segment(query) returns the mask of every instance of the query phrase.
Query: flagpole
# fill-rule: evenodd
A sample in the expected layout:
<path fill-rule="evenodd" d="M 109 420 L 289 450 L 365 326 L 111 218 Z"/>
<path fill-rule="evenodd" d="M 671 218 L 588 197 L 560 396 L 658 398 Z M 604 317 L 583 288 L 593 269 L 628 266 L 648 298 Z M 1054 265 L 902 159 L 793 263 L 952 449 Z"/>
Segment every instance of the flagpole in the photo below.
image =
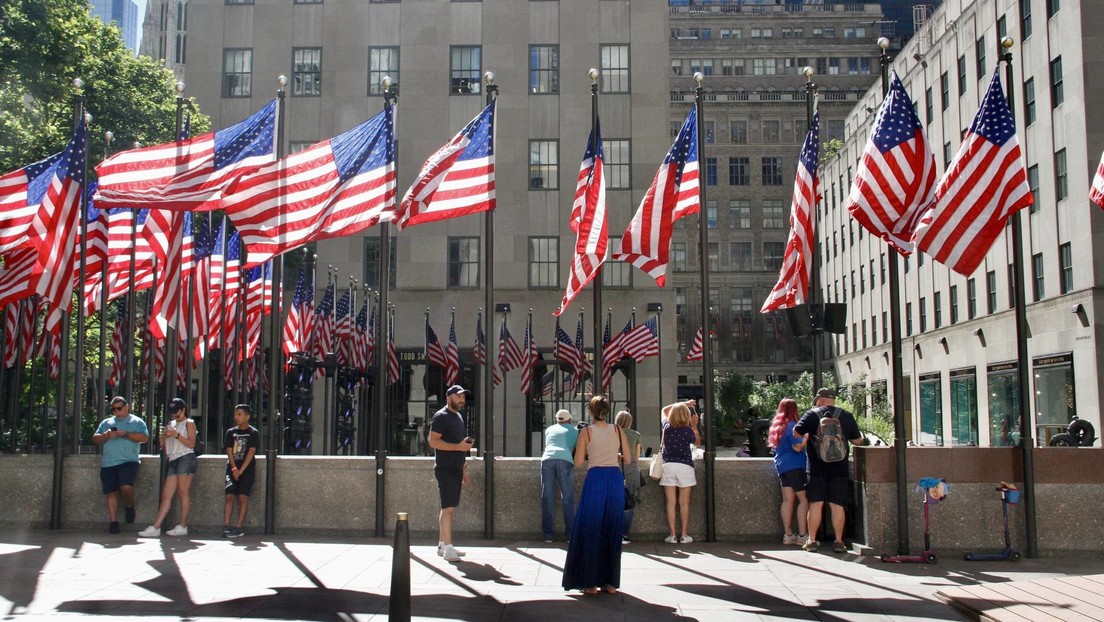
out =
<path fill-rule="evenodd" d="M 703 409 L 705 444 L 705 469 L 706 539 L 711 542 L 716 541 L 716 508 L 714 471 L 715 449 L 713 389 L 711 344 L 709 339 L 703 339 Z M 706 184 L 700 184 L 699 189 L 700 212 L 699 217 L 699 232 L 700 236 L 699 261 L 701 288 L 701 321 L 703 328 L 710 325 L 709 291 L 708 248 L 708 231 L 706 213 Z M 695 91 L 696 125 L 696 137 L 699 162 L 704 162 L 704 103 L 702 83 L 705 76 L 700 72 L 696 72 L 693 77 L 697 84 Z"/>
<path fill-rule="evenodd" d="M 662 320 L 661 322 L 662 306 L 661 302 L 656 304 L 657 320 L 657 342 L 660 346 L 660 351 L 658 357 L 658 370 L 659 382 L 657 383 L 658 393 L 658 400 L 661 411 L 664 404 L 663 399 L 663 368 L 662 363 L 663 359 L 662 352 Z M 636 378 L 634 372 L 633 383 L 633 400 L 635 409 L 636 395 Z M 634 416 L 634 429 L 636 426 L 637 418 Z"/>
<path fill-rule="evenodd" d="M 386 392 L 387 369 L 389 357 L 389 337 L 390 327 L 386 317 L 388 300 L 390 261 L 390 235 L 388 222 L 381 222 L 379 237 L 380 256 L 379 267 L 379 304 L 380 316 L 379 339 L 375 348 L 380 355 L 376 356 L 377 364 L 377 380 L 374 394 L 377 425 L 376 452 L 376 495 L 375 536 L 382 537 L 385 533 L 385 475 L 387 451 Z M 389 76 L 385 76 L 382 81 L 382 90 L 385 111 L 392 113 L 398 93 Z"/>
<path fill-rule="evenodd" d="M 495 534 L 494 515 L 494 466 L 493 393 L 494 387 L 490 364 L 491 358 L 489 342 L 485 347 L 486 372 L 484 379 L 484 395 L 478 400 L 482 404 L 484 432 L 483 454 L 485 482 L 484 530 L 484 539 L 493 539 Z M 493 325 L 494 303 L 493 299 L 494 281 L 494 209 L 484 211 L 484 265 L 486 276 L 484 291 L 484 305 L 487 311 L 484 321 L 484 329 L 485 339 L 489 339 Z M 486 86 L 486 101 L 488 106 L 497 100 L 498 86 L 494 84 L 495 74 L 489 70 L 483 75 Z"/>
<path fill-rule="evenodd" d="M 148 324 L 152 319 L 152 303 L 156 296 L 158 263 L 155 256 L 152 260 L 152 269 L 151 273 L 153 284 L 147 292 L 145 307 L 145 322 L 144 345 L 147 357 L 148 373 L 146 377 L 144 403 L 143 408 L 147 425 L 150 431 L 150 444 L 157 440 L 156 419 L 153 406 L 156 381 L 156 368 L 155 361 L 157 348 Z"/>
<path fill-rule="evenodd" d="M 369 395 L 370 389 L 368 380 L 371 373 L 371 367 L 369 363 L 372 353 L 368 351 L 367 344 L 364 344 L 364 356 L 359 393 L 358 400 L 359 419 L 358 432 L 358 449 L 356 454 L 361 456 L 368 455 L 370 447 L 369 441 L 370 437 L 370 405 Z M 372 315 L 373 301 L 373 291 L 365 281 L 363 291 L 367 317 L 366 318 L 365 335 L 361 338 L 365 340 L 372 338 L 369 333 L 375 330 L 368 319 Z"/>
<path fill-rule="evenodd" d="M 175 298 L 175 308 L 169 309 L 169 319 L 167 323 L 166 336 L 167 340 L 165 362 L 165 404 L 169 403 L 177 389 L 176 380 L 178 350 L 180 317 L 182 310 L 179 299 Z M 183 232 L 182 225 L 174 225 L 171 230 L 174 230 L 173 237 L 179 236 L 179 247 L 177 245 L 178 261 L 166 260 L 166 285 L 172 277 L 171 270 L 175 264 L 178 277 L 178 286 L 183 286 Z M 183 92 L 186 85 L 178 80 L 175 85 L 176 98 L 175 123 L 175 132 L 174 139 L 177 145 L 178 155 L 180 150 L 183 126 Z M 183 219 L 184 214 L 173 214 L 172 218 L 175 224 L 176 219 Z M 169 240 L 168 253 L 172 253 L 174 240 Z"/>
<path fill-rule="evenodd" d="M 430 408 L 429 401 L 429 391 L 430 387 L 429 382 L 430 360 L 428 348 L 429 318 L 430 309 L 426 306 L 424 314 L 424 318 L 425 328 L 424 333 L 426 336 L 425 344 L 423 349 L 425 366 L 425 379 L 423 383 L 424 386 L 423 401 L 424 414 L 428 416 Z"/>
<path fill-rule="evenodd" d="M 894 449 L 896 465 L 896 490 L 898 555 L 907 555 L 910 549 L 909 537 L 907 471 L 907 426 L 905 415 L 902 345 L 900 317 L 901 294 L 898 253 L 892 246 L 888 246 L 888 265 L 891 359 L 892 404 L 894 419 Z M 890 84 L 889 74 L 890 64 L 888 49 L 890 41 L 882 36 L 877 42 L 880 49 L 881 82 L 883 99 L 888 95 Z M 820 377 L 814 375 L 813 390 L 819 390 Z M 813 244 L 818 243 L 814 224 Z M 812 279 L 818 279 L 818 272 L 814 269 Z M 813 338 L 819 341 L 819 335 Z"/>
<path fill-rule="evenodd" d="M 1038 558 L 1033 457 L 1033 437 L 1031 417 L 1029 384 L 1030 380 L 1027 338 L 1028 332 L 1024 270 L 1024 257 L 1021 210 L 1016 210 L 1011 215 L 1013 245 L 1015 313 L 1017 345 L 1017 385 L 1020 413 L 1020 445 L 1022 454 L 1024 494 L 1026 557 Z M 1000 58 L 1005 64 L 1007 106 L 1014 122 L 1015 117 L 1012 56 L 1013 38 L 1005 36 L 1000 41 L 1001 48 Z M 1026 142 L 1023 148 L 1026 159 Z"/>
<path fill-rule="evenodd" d="M 265 535 L 275 534 L 276 460 L 279 452 L 276 427 L 279 372 L 281 368 L 280 325 L 279 320 L 282 308 L 283 268 L 283 254 L 272 259 L 272 296 L 270 320 L 269 384 L 268 393 L 268 422 L 265 446 L 266 452 Z M 285 104 L 287 77 L 281 74 L 277 79 L 277 111 L 276 142 L 274 149 L 274 156 L 278 162 L 283 159 L 286 112 Z M 278 170 L 280 181 L 277 185 L 278 190 L 277 205 L 279 210 L 283 211 L 285 185 L 283 181 L 286 169 L 281 165 Z M 263 321 L 264 287 L 264 276 L 262 267 L 261 304 Z"/>
<path fill-rule="evenodd" d="M 110 217 L 104 210 L 104 219 L 107 226 L 108 246 L 105 253 L 102 268 L 100 307 L 100 346 L 99 359 L 100 363 L 99 388 L 97 399 L 97 413 L 100 421 L 106 418 L 107 392 L 107 375 L 105 362 L 107 338 L 106 334 L 108 301 L 110 288 L 108 278 L 109 274 L 110 248 Z M 110 130 L 104 132 L 105 147 L 104 156 L 105 161 L 110 155 L 110 149 L 114 134 Z M 117 354 L 122 356 L 122 351 Z"/>
<path fill-rule="evenodd" d="M 524 402 L 523 413 L 525 424 L 525 457 L 532 457 L 532 432 L 532 421 L 529 413 L 532 401 L 531 392 L 536 370 L 536 360 L 531 357 L 536 348 L 533 337 L 532 328 L 532 308 L 529 308 L 526 331 L 527 340 L 525 354 L 525 364 L 528 369 L 529 385 L 523 387 Z"/>
<path fill-rule="evenodd" d="M 329 265 L 335 290 L 334 297 L 334 306 L 331 336 L 331 349 L 335 355 L 333 373 L 328 369 L 325 378 L 323 434 L 323 455 L 332 455 L 332 444 L 331 431 L 335 431 L 335 423 L 337 409 L 336 392 L 337 378 L 340 365 L 337 363 L 336 354 L 339 350 L 339 343 L 340 335 L 337 324 L 336 309 L 337 302 L 340 298 L 337 293 L 337 283 L 339 279 L 339 269 Z"/>
<path fill-rule="evenodd" d="M 593 325 L 594 343 L 594 354 L 592 378 L 594 378 L 595 394 L 604 393 L 602 378 L 602 358 L 603 354 L 602 331 L 600 312 L 603 305 L 602 301 L 603 287 L 603 267 L 600 263 L 595 270 L 592 282 L 594 309 Z M 590 68 L 588 75 L 592 82 L 591 87 L 591 140 L 590 151 L 597 160 L 600 146 L 597 129 L 598 123 L 598 97 L 600 72 L 595 68 Z"/>
<path fill-rule="evenodd" d="M 214 413 L 216 440 L 221 439 L 224 425 L 224 411 L 227 393 L 226 385 L 228 356 L 227 323 L 228 319 L 227 306 L 227 282 L 228 254 L 229 250 L 227 225 L 230 219 L 224 215 L 219 229 L 220 235 L 219 246 L 221 250 L 222 264 L 220 283 L 220 295 L 218 309 L 218 321 L 217 342 L 219 353 L 219 377 L 216 388 L 217 398 L 216 412 Z"/>

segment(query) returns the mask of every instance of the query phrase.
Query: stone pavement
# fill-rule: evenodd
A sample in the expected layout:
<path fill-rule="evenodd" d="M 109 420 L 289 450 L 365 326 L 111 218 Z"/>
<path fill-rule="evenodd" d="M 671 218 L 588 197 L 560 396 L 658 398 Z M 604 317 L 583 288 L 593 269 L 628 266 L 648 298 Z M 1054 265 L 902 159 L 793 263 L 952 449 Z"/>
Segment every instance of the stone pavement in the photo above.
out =
<path fill-rule="evenodd" d="M 412 608 L 415 619 L 462 620 L 586 620 L 593 622 L 624 620 L 964 620 L 963 615 L 933 596 L 943 588 L 1101 573 L 1104 560 L 1056 559 L 968 563 L 943 554 L 938 565 L 886 565 L 873 556 L 816 554 L 774 544 L 697 543 L 677 546 L 641 541 L 624 547 L 621 594 L 588 596 L 560 589 L 564 543 L 464 540 L 457 544 L 468 554 L 462 562 L 451 564 L 436 556 L 434 543 L 419 540 L 411 545 Z M 132 531 L 119 535 L 80 531 L 0 530 L 0 616 L 7 620 L 136 616 L 146 620 L 354 620 L 387 619 L 393 544 L 390 539 L 250 535 L 229 541 L 208 533 L 157 540 L 139 540 Z"/>

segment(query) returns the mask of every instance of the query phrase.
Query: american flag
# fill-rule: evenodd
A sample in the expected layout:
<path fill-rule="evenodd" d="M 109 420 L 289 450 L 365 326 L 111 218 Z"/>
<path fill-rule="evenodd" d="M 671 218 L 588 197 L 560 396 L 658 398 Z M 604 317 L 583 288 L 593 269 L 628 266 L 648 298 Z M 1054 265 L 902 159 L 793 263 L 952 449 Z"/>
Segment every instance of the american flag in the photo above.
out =
<path fill-rule="evenodd" d="M 308 274 L 305 268 L 301 267 L 299 273 L 295 292 L 283 332 L 283 350 L 286 355 L 305 351 L 308 340 L 304 338 L 305 332 L 304 320 L 313 320 L 313 288 L 308 281 Z"/>
<path fill-rule="evenodd" d="M 632 358 L 637 362 L 649 357 L 659 355 L 658 332 L 658 316 L 653 316 L 624 335 L 622 343 L 623 354 Z"/>
<path fill-rule="evenodd" d="M 314 332 L 314 348 L 312 352 L 319 361 L 324 361 L 326 354 L 333 350 L 333 342 L 334 322 L 333 317 L 335 293 L 335 283 L 330 282 L 320 302 L 315 311 Z"/>
<path fill-rule="evenodd" d="M 394 340 L 394 312 L 390 312 L 387 351 L 387 384 L 389 385 L 398 381 L 400 374 L 400 367 Z"/>
<path fill-rule="evenodd" d="M 157 262 L 155 296 L 151 315 L 150 328 L 155 338 L 165 339 L 170 328 L 177 329 L 181 328 L 178 317 L 181 305 L 181 278 L 185 220 L 191 214 L 155 209 L 150 211 L 143 230 L 143 235 L 153 252 Z"/>
<path fill-rule="evenodd" d="M 245 323 L 246 329 L 246 347 L 242 355 L 243 359 L 253 358 L 259 346 L 263 319 L 263 313 L 265 308 L 264 299 L 265 282 L 271 280 L 270 272 L 266 274 L 265 268 L 269 268 L 271 264 L 266 264 L 249 270 L 250 275 L 245 295 L 246 301 L 245 305 L 246 313 Z"/>
<path fill-rule="evenodd" d="M 517 369 L 523 365 L 525 361 L 521 351 L 516 342 L 513 338 L 507 326 L 505 318 L 503 318 L 500 330 L 500 335 L 498 351 L 498 366 L 504 373 Z"/>
<path fill-rule="evenodd" d="M 32 299 L 25 298 L 19 301 L 8 303 L 5 310 L 4 341 L 4 367 L 8 368 L 23 364 L 29 357 L 33 344 L 35 313 L 34 305 Z"/>
<path fill-rule="evenodd" d="M 374 363 L 374 357 L 376 349 L 377 337 L 376 305 L 374 303 L 371 307 L 370 316 L 367 327 L 366 345 L 367 349 L 367 360 L 366 367 L 371 368 Z"/>
<path fill-rule="evenodd" d="M 273 159 L 277 110 L 277 101 L 273 100 L 253 115 L 231 127 L 186 140 L 120 152 L 95 167 L 100 185 L 96 198 L 101 207 L 118 207 L 205 211 L 217 208 L 223 190 L 238 177 Z"/>
<path fill-rule="evenodd" d="M 232 243 L 236 249 L 238 243 L 236 237 L 227 238 L 226 219 L 223 218 L 216 233 L 213 238 L 213 246 L 210 258 L 210 270 L 208 296 L 209 305 L 208 318 L 207 346 L 208 350 L 220 348 L 223 330 L 225 309 L 224 305 L 227 298 L 224 291 L 230 285 L 226 282 L 228 265 L 228 253 Z M 235 250 L 235 258 L 239 251 Z M 239 265 L 235 259 L 235 266 Z"/>
<path fill-rule="evenodd" d="M 625 356 L 624 343 L 625 338 L 630 332 L 632 328 L 632 320 L 630 319 L 619 333 L 611 338 L 610 329 L 611 319 L 608 314 L 604 335 L 602 366 L 602 391 L 607 390 L 612 381 L 613 369 Z"/>
<path fill-rule="evenodd" d="M 807 133 L 799 159 L 794 186 L 790 219 L 790 230 L 779 278 L 762 307 L 761 313 L 792 307 L 804 303 L 809 285 L 810 273 L 813 265 L 814 219 L 819 196 L 818 162 L 819 152 L 819 111 L 813 117 L 813 122 Z"/>
<path fill-rule="evenodd" d="M 0 252 L 16 249 L 27 243 L 31 235 L 31 224 L 54 177 L 57 166 L 64 154 L 62 151 L 25 167 L 0 176 Z"/>
<path fill-rule="evenodd" d="M 540 394 L 543 396 L 552 396 L 556 369 L 551 369 L 542 376 L 540 380 Z"/>
<path fill-rule="evenodd" d="M 426 345 L 425 345 L 427 361 L 443 370 L 447 370 L 447 356 L 443 346 L 437 337 L 430 324 L 427 315 L 425 324 L 426 336 Z"/>
<path fill-rule="evenodd" d="M 477 315 L 476 330 L 476 339 L 473 351 L 474 359 L 481 365 L 487 366 L 486 347 L 486 341 L 482 323 L 482 313 Z M 497 386 L 501 382 L 502 378 L 501 373 L 497 365 L 490 365 L 493 376 L 493 386 Z"/>
<path fill-rule="evenodd" d="M 355 368 L 361 372 L 367 372 L 369 368 L 368 304 L 368 296 L 366 295 L 361 308 L 357 315 L 354 329 L 355 333 L 355 341 L 353 350 L 355 363 Z"/>
<path fill-rule="evenodd" d="M 459 359 L 458 346 L 455 329 L 455 312 L 453 312 L 451 318 L 449 334 L 449 342 L 446 351 L 446 384 L 451 386 L 457 383 L 459 379 L 460 364 Z"/>
<path fill-rule="evenodd" d="M 699 172 L 696 111 L 692 107 L 675 141 L 666 156 L 636 213 L 622 236 L 620 252 L 614 252 L 613 259 L 630 263 L 654 278 L 660 287 L 664 287 L 666 268 L 669 260 L 670 240 L 674 222 L 686 215 L 698 213 L 700 208 Z"/>
<path fill-rule="evenodd" d="M 699 361 L 703 360 L 703 329 L 699 327 L 693 339 L 690 350 L 686 356 L 685 362 Z"/>
<path fill-rule="evenodd" d="M 110 348 L 113 358 L 112 366 L 108 383 L 117 388 L 124 377 L 124 366 L 128 359 L 127 355 L 124 351 L 126 341 L 125 336 L 127 321 L 127 313 L 125 301 L 117 301 L 115 305 L 116 309 L 115 320 L 110 339 Z"/>
<path fill-rule="evenodd" d="M 453 218 L 495 209 L 495 175 L 494 130 L 496 102 L 492 102 L 463 129 L 424 163 L 415 180 L 403 197 L 395 223 L 398 231 L 411 225 Z"/>
<path fill-rule="evenodd" d="M 133 210 L 121 208 L 108 210 L 108 301 L 115 300 L 129 294 L 133 282 L 133 291 L 144 291 L 154 285 L 153 260 L 153 252 L 143 233 L 149 210 Z M 99 307 L 98 298 L 102 293 L 98 291 L 93 294 L 96 298 L 95 307 Z M 130 271 L 132 256 L 134 260 L 134 271 Z"/>
<path fill-rule="evenodd" d="M 1089 194 L 1089 200 L 1099 206 L 1104 207 L 1104 156 L 1103 154 L 1101 160 L 1097 167 Z"/>
<path fill-rule="evenodd" d="M 34 294 L 34 283 L 33 278 L 38 261 L 38 253 L 35 249 L 27 247 L 9 251 L 3 255 L 3 266 L 0 270 L 0 305 L 6 305 L 16 302 Z"/>
<path fill-rule="evenodd" d="M 353 319 L 351 305 L 351 290 L 347 289 L 338 300 L 335 307 L 334 349 L 337 356 L 337 365 L 348 366 L 352 365 L 352 329 Z"/>
<path fill-rule="evenodd" d="M 581 349 L 561 327 L 557 324 L 556 333 L 555 358 L 571 367 L 573 374 L 578 375 L 582 374 L 585 369 L 586 361 Z"/>
<path fill-rule="evenodd" d="M 603 152 L 601 142 L 600 126 L 596 126 L 588 140 L 578 176 L 577 186 L 569 222 L 571 229 L 578 234 L 567 284 L 559 309 L 553 313 L 557 316 L 564 312 L 572 300 L 595 276 L 608 255 L 608 231 L 606 213 L 606 191 L 603 173 Z"/>
<path fill-rule="evenodd" d="M 913 252 L 916 230 L 929 215 L 936 176 L 935 162 L 929 144 L 911 101 L 895 71 L 889 90 L 876 116 L 870 138 L 857 172 L 845 206 L 852 216 L 864 227 L 906 256 Z"/>
<path fill-rule="evenodd" d="M 72 268 L 84 180 L 86 152 L 85 116 L 81 115 L 77 128 L 58 161 L 32 223 L 30 241 L 38 249 L 41 274 L 37 281 L 36 292 L 48 302 L 45 330 L 56 337 L 60 335 L 62 314 L 70 308 L 74 281 Z"/>
<path fill-rule="evenodd" d="M 521 388 L 521 392 L 527 395 L 531 392 L 533 381 L 534 370 L 539 358 L 537 348 L 532 333 L 532 317 L 530 316 L 527 322 L 524 338 L 524 360 L 522 368 Z"/>
<path fill-rule="evenodd" d="M 211 258 L 213 242 L 211 238 L 209 224 L 210 218 L 203 218 L 194 236 L 195 253 L 194 258 L 194 269 L 189 280 L 188 289 L 191 293 L 191 308 L 186 311 L 189 316 L 188 334 L 195 340 L 192 356 L 196 361 L 203 360 L 207 350 L 207 336 L 209 332 L 211 302 L 210 297 L 210 288 Z"/>
<path fill-rule="evenodd" d="M 936 202 L 929 224 L 924 223 L 917 232 L 917 247 L 962 275 L 969 276 L 981 263 L 1012 213 L 1032 204 L 1034 200 L 1027 180 L 1023 157 L 1015 132 L 1015 126 L 1000 84 L 999 69 L 994 72 L 989 88 L 958 152 L 936 188 Z"/>
<path fill-rule="evenodd" d="M 221 205 L 242 236 L 248 250 L 247 265 L 254 265 L 313 241 L 351 235 L 394 217 L 396 184 L 393 112 L 388 106 L 384 111 L 348 131 L 244 175 L 226 190 Z"/>

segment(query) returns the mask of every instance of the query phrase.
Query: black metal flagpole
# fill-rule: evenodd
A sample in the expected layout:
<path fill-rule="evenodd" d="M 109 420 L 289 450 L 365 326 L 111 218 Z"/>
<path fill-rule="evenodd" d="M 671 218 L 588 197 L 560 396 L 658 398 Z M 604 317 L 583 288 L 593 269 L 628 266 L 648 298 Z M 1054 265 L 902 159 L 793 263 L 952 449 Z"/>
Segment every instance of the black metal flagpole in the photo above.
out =
<path fill-rule="evenodd" d="M 493 327 L 494 299 L 494 209 L 484 212 L 484 266 L 486 277 L 484 289 L 484 304 L 487 314 L 483 317 L 485 341 L 485 366 L 483 394 L 478 401 L 482 405 L 484 433 L 483 455 L 485 482 L 484 535 L 485 539 L 493 539 L 495 531 L 494 516 L 494 456 L 493 393 L 494 387 L 489 339 Z M 486 83 L 486 101 L 488 105 L 496 101 L 498 94 L 498 86 L 494 84 L 495 74 L 489 71 L 483 76 Z"/>
<path fill-rule="evenodd" d="M 279 372 L 282 367 L 280 341 L 280 319 L 282 310 L 283 270 L 283 254 L 272 259 L 272 296 L 270 317 L 268 410 L 267 415 L 266 454 L 265 534 L 275 534 L 276 463 L 279 451 L 276 422 L 279 410 L 277 406 L 278 400 Z M 285 113 L 286 76 L 280 75 L 277 80 L 278 84 L 277 96 L 278 104 L 276 141 L 274 151 L 277 162 L 284 156 Z M 277 186 L 279 194 L 277 201 L 278 209 L 283 212 L 283 199 L 284 187 L 281 181 Z M 279 165 L 278 174 L 282 180 L 284 174 L 284 167 Z M 262 304 L 263 306 L 264 278 L 262 265 Z"/>
<path fill-rule="evenodd" d="M 387 362 L 389 354 L 388 341 L 391 330 L 387 319 L 390 265 L 390 225 L 386 222 L 380 222 L 379 297 L 379 340 L 376 344 L 376 385 L 374 391 L 376 424 L 376 499 L 375 532 L 376 537 L 382 537 L 385 533 L 385 475 L 387 452 L 387 421 L 386 412 Z M 382 79 L 382 91 L 385 111 L 392 112 L 398 96 L 397 89 L 388 75 Z M 387 139 L 393 146 L 393 135 Z"/>
<path fill-rule="evenodd" d="M 601 317 L 603 286 L 603 269 L 600 264 L 596 269 L 592 282 L 594 308 L 593 319 L 594 349 L 592 380 L 594 394 L 599 394 L 605 392 L 602 383 L 602 366 L 603 346 Z M 598 111 L 599 83 L 600 72 L 595 68 L 591 68 L 588 73 L 591 83 L 591 117 L 590 150 L 596 159 L 600 147 L 598 132 L 599 115 Z"/>
<path fill-rule="evenodd" d="M 106 417 L 107 393 L 107 371 L 105 362 L 106 356 L 108 308 L 108 300 L 110 292 L 109 281 L 110 248 L 108 248 L 103 260 L 102 269 L 100 301 L 100 312 L 99 374 L 97 402 L 97 414 L 100 422 Z M 114 134 L 110 131 L 104 131 L 105 144 L 104 155 L 105 161 L 110 155 L 110 149 Z M 108 227 L 108 234 L 110 234 L 110 220 L 105 210 L 105 221 Z M 121 356 L 123 352 L 118 352 L 115 356 Z"/>

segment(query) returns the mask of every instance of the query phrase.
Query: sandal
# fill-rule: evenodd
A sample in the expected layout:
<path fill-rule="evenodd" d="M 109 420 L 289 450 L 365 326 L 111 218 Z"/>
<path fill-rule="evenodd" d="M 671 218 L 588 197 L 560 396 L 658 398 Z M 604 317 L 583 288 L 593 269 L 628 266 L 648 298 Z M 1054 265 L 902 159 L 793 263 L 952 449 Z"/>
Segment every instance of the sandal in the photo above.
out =
<path fill-rule="evenodd" d="M 582 588 L 582 593 L 586 595 L 595 595 L 599 592 L 597 588 L 592 587 L 590 588 Z"/>
<path fill-rule="evenodd" d="M 603 589 L 607 594 L 616 595 L 618 592 L 617 588 L 611 585 L 606 585 Z"/>

